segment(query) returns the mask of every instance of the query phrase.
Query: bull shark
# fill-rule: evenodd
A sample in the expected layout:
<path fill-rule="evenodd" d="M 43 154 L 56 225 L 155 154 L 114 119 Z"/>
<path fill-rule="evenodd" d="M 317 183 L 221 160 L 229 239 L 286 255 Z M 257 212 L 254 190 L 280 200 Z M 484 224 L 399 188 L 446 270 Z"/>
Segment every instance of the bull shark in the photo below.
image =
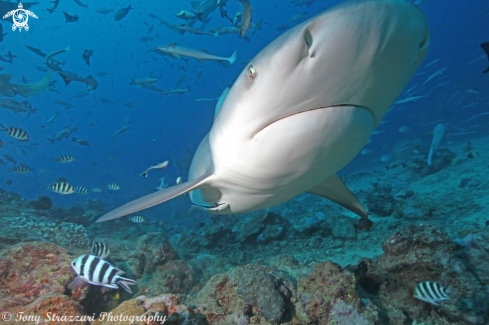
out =
<path fill-rule="evenodd" d="M 249 1 L 247 0 L 239 0 L 242 4 L 243 5 L 243 9 L 241 17 L 241 25 L 239 26 L 240 30 L 239 38 L 243 38 L 246 33 L 251 26 L 252 15 L 252 11 L 253 9 Z"/>
<path fill-rule="evenodd" d="M 18 94 L 24 97 L 29 97 L 41 93 L 45 88 L 49 86 L 51 77 L 53 72 L 50 70 L 45 78 L 35 83 L 22 85 L 10 83 L 10 81 L 13 75 L 11 74 L 0 74 L 0 93 L 8 97 L 13 97 Z"/>
<path fill-rule="evenodd" d="M 181 56 L 193 57 L 200 62 L 205 62 L 203 61 L 207 60 L 228 61 L 230 64 L 234 64 L 237 58 L 237 51 L 234 52 L 231 57 L 227 58 L 213 55 L 204 50 L 198 50 L 190 48 L 179 46 L 175 43 L 168 45 L 158 46 L 156 49 L 162 52 L 165 52 L 172 55 L 177 58 L 181 59 Z"/>
<path fill-rule="evenodd" d="M 253 59 L 240 74 L 228 94 L 209 132 L 201 142 L 193 158 L 187 181 L 132 201 L 102 216 L 96 222 L 103 222 L 154 206 L 188 192 L 193 205 L 203 211 L 221 215 L 247 213 L 275 206 L 306 192 L 329 199 L 350 210 L 361 217 L 360 222 L 371 222 L 364 207 L 336 174 L 359 153 L 423 60 L 429 47 L 430 37 L 426 18 L 422 11 L 408 0 L 351 0 L 333 7 L 291 29 L 272 42 Z"/>

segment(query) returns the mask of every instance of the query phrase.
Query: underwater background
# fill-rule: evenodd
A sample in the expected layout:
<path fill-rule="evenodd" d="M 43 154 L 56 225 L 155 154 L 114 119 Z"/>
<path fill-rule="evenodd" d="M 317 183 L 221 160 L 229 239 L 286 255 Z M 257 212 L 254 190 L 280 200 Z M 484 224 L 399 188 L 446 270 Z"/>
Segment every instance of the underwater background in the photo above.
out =
<path fill-rule="evenodd" d="M 187 23 L 176 15 L 182 10 L 198 12 L 200 2 L 173 1 L 101 2 L 58 0 L 23 3 L 23 8 L 37 15 L 28 19 L 29 30 L 12 30 L 12 17 L 3 18 L 0 48 L 0 124 L 6 127 L 0 134 L 0 311 L 43 318 L 41 323 L 50 323 L 49 314 L 101 316 L 103 312 L 166 317 L 165 324 L 489 324 L 489 179 L 489 73 L 482 73 L 488 68 L 489 36 L 489 2 L 484 0 L 413 0 L 427 16 L 432 41 L 427 56 L 360 154 L 338 174 L 365 206 L 374 225 L 369 231 L 357 229 L 358 216 L 327 200 L 306 193 L 271 209 L 242 215 L 218 216 L 195 210 L 189 213 L 191 203 L 188 194 L 127 217 L 103 223 L 94 223 L 102 215 L 116 207 L 164 187 L 187 181 L 189 166 L 198 144 L 212 127 L 217 101 L 256 54 L 285 31 L 342 1 L 326 0 L 252 1 L 252 26 L 244 36 L 218 33 L 218 28 L 233 26 L 234 15 L 244 9 L 241 1 L 222 1 L 224 14 L 217 5 L 208 15 L 208 23 L 196 19 L 192 26 L 209 34 L 179 33 L 173 26 Z M 70 262 L 92 252 L 92 242 L 101 243 L 111 251 L 102 258 L 127 273 L 123 276 L 138 282 L 130 292 L 97 286 L 68 287 L 77 274 Z M 175 43 L 229 59 L 237 50 L 236 62 L 179 58 L 159 52 L 156 47 Z M 421 300 L 415 288 L 426 281 L 451 289 L 442 299 Z M 17 2 L 0 1 L 0 16 L 18 8 Z M 427 162 L 437 129 L 444 128 L 429 166 Z M 72 184 L 74 193 L 64 194 L 54 183 Z M 168 167 L 148 171 L 147 177 L 140 176 L 146 169 L 168 160 Z M 94 323 L 113 324 L 117 322 L 101 319 Z M 87 324 L 87 319 L 69 323 Z M 133 319 L 119 324 L 138 323 Z M 32 319 L 16 321 L 32 324 Z"/>

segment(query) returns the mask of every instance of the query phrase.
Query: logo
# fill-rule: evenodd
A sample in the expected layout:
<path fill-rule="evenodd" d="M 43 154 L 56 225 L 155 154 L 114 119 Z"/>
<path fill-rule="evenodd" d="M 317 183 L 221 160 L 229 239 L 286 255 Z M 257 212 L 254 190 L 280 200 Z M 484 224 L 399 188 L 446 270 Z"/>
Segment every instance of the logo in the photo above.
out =
<path fill-rule="evenodd" d="M 4 14 L 3 19 L 5 19 L 11 16 L 13 17 L 13 23 L 12 30 L 15 31 L 17 27 L 18 28 L 20 33 L 23 27 L 27 32 L 29 29 L 29 27 L 27 23 L 28 21 L 28 16 L 30 16 L 37 19 L 38 18 L 33 12 L 23 9 L 23 5 L 19 2 L 18 9 L 10 11 L 5 16 Z"/>

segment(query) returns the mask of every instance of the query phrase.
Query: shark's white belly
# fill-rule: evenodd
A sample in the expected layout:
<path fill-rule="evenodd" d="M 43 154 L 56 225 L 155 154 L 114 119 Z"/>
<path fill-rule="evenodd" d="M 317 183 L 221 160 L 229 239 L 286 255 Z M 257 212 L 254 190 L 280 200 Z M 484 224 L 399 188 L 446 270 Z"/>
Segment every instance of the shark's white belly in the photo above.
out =
<path fill-rule="evenodd" d="M 374 129 L 374 121 L 370 112 L 364 108 L 348 106 L 335 106 L 307 111 L 283 118 L 265 127 L 250 139 L 243 139 L 236 141 L 232 134 L 219 134 L 214 137 L 211 130 L 210 143 L 215 178 L 212 183 L 212 188 L 193 191 L 192 199 L 194 203 L 210 206 L 225 203 L 229 204 L 229 208 L 215 212 L 221 214 L 250 212 L 270 207 L 284 202 L 310 189 L 339 170 L 355 157 L 367 141 Z M 219 188 L 219 193 L 214 189 Z"/>

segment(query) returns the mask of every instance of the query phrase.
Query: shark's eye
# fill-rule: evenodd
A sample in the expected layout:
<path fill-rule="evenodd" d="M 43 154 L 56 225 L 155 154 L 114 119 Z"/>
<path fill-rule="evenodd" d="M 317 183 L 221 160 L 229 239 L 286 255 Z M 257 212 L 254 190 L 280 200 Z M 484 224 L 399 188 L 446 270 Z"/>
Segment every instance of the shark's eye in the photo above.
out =
<path fill-rule="evenodd" d="M 255 78 L 256 75 L 256 71 L 253 65 L 250 65 L 248 69 L 248 76 L 251 78 Z"/>

